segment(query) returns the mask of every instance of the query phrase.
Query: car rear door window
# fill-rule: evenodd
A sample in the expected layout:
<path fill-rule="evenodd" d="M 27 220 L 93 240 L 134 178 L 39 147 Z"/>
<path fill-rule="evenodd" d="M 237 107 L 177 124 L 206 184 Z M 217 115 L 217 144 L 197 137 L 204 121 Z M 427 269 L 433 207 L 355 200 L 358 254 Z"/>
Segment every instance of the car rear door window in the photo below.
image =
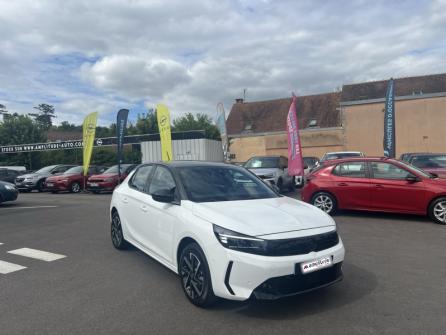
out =
<path fill-rule="evenodd" d="M 153 194 L 162 189 L 166 189 L 173 190 L 176 188 L 176 184 L 174 179 L 171 173 L 167 168 L 160 166 L 158 166 L 155 171 L 150 183 L 149 190 L 149 194 Z"/>
<path fill-rule="evenodd" d="M 334 169 L 332 173 L 335 175 L 344 177 L 355 178 L 366 178 L 366 166 L 365 162 L 345 162 L 347 163 L 342 163 L 337 165 Z"/>
<path fill-rule="evenodd" d="M 145 165 L 138 168 L 138 169 L 135 173 L 130 182 L 130 186 L 141 192 L 146 192 L 146 186 L 152 170 L 153 169 L 153 165 Z"/>
<path fill-rule="evenodd" d="M 371 162 L 371 166 L 373 174 L 373 178 L 378 179 L 391 179 L 393 180 L 404 179 L 408 177 L 414 175 L 408 171 L 393 164 L 384 162 Z"/>

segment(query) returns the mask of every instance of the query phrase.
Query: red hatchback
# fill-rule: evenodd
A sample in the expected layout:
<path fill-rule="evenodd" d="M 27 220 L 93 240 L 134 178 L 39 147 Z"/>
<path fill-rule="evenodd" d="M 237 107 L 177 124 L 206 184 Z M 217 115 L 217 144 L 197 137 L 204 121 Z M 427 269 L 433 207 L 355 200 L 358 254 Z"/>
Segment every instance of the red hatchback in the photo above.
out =
<path fill-rule="evenodd" d="M 437 223 L 446 224 L 446 180 L 438 178 L 424 171 L 413 166 L 394 159 L 380 158 L 370 158 L 354 158 L 327 162 L 315 170 L 308 176 L 306 184 L 302 192 L 302 200 L 312 204 L 331 215 L 338 209 L 345 209 L 428 215 Z"/>
<path fill-rule="evenodd" d="M 130 172 L 134 170 L 137 165 L 135 164 L 121 164 L 121 180 L 119 180 L 118 165 L 113 166 L 106 170 L 101 174 L 93 175 L 88 179 L 87 184 L 87 190 L 95 193 L 99 193 L 103 191 L 113 191 L 116 186 L 125 179 Z"/>
<path fill-rule="evenodd" d="M 101 166 L 90 166 L 87 176 L 83 176 L 83 166 L 76 166 L 66 171 L 60 175 L 48 177 L 45 182 L 46 189 L 54 193 L 61 191 L 68 191 L 74 193 L 78 193 L 83 189 L 86 182 L 89 177 L 94 174 L 102 173 L 106 168 Z"/>

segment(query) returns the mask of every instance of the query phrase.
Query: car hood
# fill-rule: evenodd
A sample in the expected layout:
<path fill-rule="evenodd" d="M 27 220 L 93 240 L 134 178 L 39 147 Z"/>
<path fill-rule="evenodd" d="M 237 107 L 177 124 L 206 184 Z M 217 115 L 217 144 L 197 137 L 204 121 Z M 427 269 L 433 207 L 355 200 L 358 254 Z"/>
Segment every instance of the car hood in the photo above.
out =
<path fill-rule="evenodd" d="M 446 178 L 446 168 L 423 168 L 424 171 L 437 174 L 440 178 Z"/>
<path fill-rule="evenodd" d="M 252 172 L 258 176 L 262 175 L 273 174 L 279 170 L 276 168 L 259 168 L 257 169 L 248 169 Z"/>
<path fill-rule="evenodd" d="M 327 227 L 336 225 L 333 219 L 328 215 L 315 207 L 300 201 L 286 197 L 265 199 L 200 203 L 194 203 L 193 210 L 194 215 L 212 223 L 240 233 L 252 236 L 258 236 Z"/>
<path fill-rule="evenodd" d="M 25 178 L 35 178 L 46 177 L 50 175 L 48 174 L 43 174 L 32 173 L 28 174 L 25 174 L 17 176 L 18 177 L 27 179 Z"/>
<path fill-rule="evenodd" d="M 118 174 L 112 173 L 110 174 L 101 174 L 93 175 L 88 179 L 99 179 L 114 178 L 118 178 Z M 121 175 L 124 176 L 124 174 Z"/>

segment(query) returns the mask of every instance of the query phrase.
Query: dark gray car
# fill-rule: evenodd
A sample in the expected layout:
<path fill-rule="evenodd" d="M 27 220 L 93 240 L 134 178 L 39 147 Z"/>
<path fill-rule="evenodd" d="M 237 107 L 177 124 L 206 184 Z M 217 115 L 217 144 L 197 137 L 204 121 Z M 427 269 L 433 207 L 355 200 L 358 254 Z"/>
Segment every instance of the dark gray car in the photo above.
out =
<path fill-rule="evenodd" d="M 0 181 L 0 203 L 8 201 L 14 201 L 17 199 L 18 195 L 18 191 L 14 184 L 13 184 L 6 182 Z"/>
<path fill-rule="evenodd" d="M 15 179 L 15 184 L 17 188 L 21 191 L 28 191 L 37 190 L 41 193 L 44 189 L 44 184 L 47 177 L 54 175 L 62 174 L 63 173 L 70 168 L 74 167 L 76 165 L 51 165 L 40 169 L 33 173 L 22 175 Z"/>

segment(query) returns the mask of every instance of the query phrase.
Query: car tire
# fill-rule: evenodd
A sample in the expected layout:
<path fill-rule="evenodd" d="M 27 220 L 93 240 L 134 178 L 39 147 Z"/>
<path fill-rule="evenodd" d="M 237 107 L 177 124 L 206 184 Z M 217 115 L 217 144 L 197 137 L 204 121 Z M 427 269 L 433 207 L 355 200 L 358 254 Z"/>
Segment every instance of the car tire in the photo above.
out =
<path fill-rule="evenodd" d="M 435 222 L 439 224 L 446 225 L 446 197 L 442 197 L 434 200 L 430 205 L 428 211 L 429 217 Z"/>
<path fill-rule="evenodd" d="M 122 229 L 121 221 L 119 215 L 117 211 L 112 212 L 111 227 L 111 237 L 112 243 L 115 248 L 119 250 L 124 250 L 128 248 L 129 247 L 129 243 L 125 240 Z"/>
<path fill-rule="evenodd" d="M 318 192 L 312 197 L 311 202 L 312 205 L 320 209 L 326 213 L 330 215 L 332 215 L 336 212 L 337 208 L 337 202 L 334 196 L 329 193 L 325 192 Z"/>
<path fill-rule="evenodd" d="M 73 193 L 79 193 L 81 190 L 81 186 L 79 182 L 73 182 L 70 186 L 70 192 Z"/>
<path fill-rule="evenodd" d="M 288 185 L 288 189 L 290 192 L 294 192 L 296 188 L 295 181 L 295 177 L 293 177 L 289 186 Z"/>
<path fill-rule="evenodd" d="M 57 194 L 59 192 L 54 190 L 50 192 L 53 194 Z"/>
<path fill-rule="evenodd" d="M 199 307 L 207 307 L 215 303 L 217 299 L 213 291 L 209 267 L 205 255 L 197 243 L 189 243 L 181 252 L 179 262 L 179 274 L 182 287 L 186 296 L 191 303 Z"/>
<path fill-rule="evenodd" d="M 37 186 L 38 193 L 39 192 L 43 192 L 44 190 L 44 184 L 45 180 L 41 179 L 43 180 L 38 181 Z"/>

